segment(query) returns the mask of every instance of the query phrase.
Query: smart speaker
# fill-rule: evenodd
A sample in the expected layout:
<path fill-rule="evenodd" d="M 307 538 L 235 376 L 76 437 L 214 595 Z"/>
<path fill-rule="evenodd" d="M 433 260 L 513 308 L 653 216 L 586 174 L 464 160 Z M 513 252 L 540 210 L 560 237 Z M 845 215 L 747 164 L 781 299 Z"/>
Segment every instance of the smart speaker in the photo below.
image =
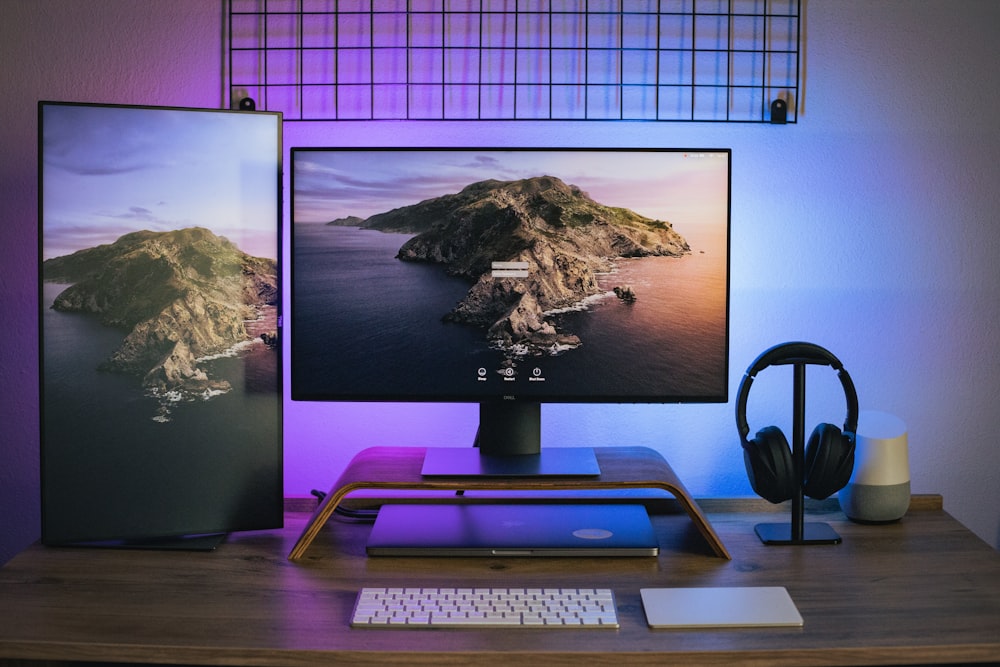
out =
<path fill-rule="evenodd" d="M 839 493 L 840 505 L 849 519 L 862 523 L 886 523 L 898 520 L 906 513 L 910 500 L 910 479 L 908 457 L 908 441 L 906 427 L 902 419 L 883 412 L 863 411 L 859 413 L 858 427 L 856 433 L 855 466 L 850 481 Z"/>

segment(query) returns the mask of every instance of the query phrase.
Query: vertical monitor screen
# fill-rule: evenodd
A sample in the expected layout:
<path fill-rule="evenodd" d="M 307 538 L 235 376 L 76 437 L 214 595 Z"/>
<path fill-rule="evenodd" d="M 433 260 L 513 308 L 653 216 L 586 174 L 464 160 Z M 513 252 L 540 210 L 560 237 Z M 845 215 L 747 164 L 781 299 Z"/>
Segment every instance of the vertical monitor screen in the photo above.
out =
<path fill-rule="evenodd" d="M 39 158 L 42 534 L 45 543 L 148 539 L 281 526 L 282 520 L 281 377 L 279 335 L 281 180 L 281 114 L 198 109 L 42 102 L 39 106 Z"/>
<path fill-rule="evenodd" d="M 585 149 L 416 149 L 292 148 L 292 222 L 291 393 L 296 400 L 515 402 L 723 402 L 727 400 L 730 188 L 730 150 Z"/>

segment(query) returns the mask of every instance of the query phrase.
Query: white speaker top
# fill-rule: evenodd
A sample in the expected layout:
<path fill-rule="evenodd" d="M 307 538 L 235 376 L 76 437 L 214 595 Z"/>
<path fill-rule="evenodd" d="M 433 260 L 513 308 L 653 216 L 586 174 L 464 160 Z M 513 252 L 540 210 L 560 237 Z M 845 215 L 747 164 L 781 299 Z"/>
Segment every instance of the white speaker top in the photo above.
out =
<path fill-rule="evenodd" d="M 899 418 L 888 413 L 873 411 L 860 411 L 857 433 L 854 473 L 851 480 L 853 484 L 881 486 L 904 483 L 910 480 L 908 457 L 908 437 L 905 423 Z"/>

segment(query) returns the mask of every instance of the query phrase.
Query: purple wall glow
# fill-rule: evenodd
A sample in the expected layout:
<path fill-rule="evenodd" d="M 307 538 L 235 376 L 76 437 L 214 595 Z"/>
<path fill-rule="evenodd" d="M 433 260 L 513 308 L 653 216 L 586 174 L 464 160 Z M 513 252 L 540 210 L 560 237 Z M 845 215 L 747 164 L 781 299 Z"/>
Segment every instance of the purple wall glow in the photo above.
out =
<path fill-rule="evenodd" d="M 999 128 L 998 44 L 992 35 L 1000 10 L 991 0 L 943 0 L 811 0 L 806 9 L 805 85 L 798 124 L 783 127 L 721 123 L 417 122 L 286 123 L 284 145 L 462 145 L 727 146 L 733 149 L 731 398 L 747 365 L 762 349 L 783 340 L 805 339 L 827 347 L 841 357 L 857 384 L 863 408 L 894 412 L 908 424 L 913 492 L 944 494 L 945 508 L 994 547 L 1000 546 L 1000 450 L 993 441 L 1000 428 L 1000 361 L 993 352 L 1000 344 L 1000 290 L 995 258 L 1000 255 Z M 190 0 L 90 0 L 0 4 L 2 160 L 0 208 L 0 264 L 5 289 L 0 311 L 6 334 L 0 350 L 0 563 L 38 537 L 35 103 L 39 99 L 215 106 L 223 104 L 223 4 Z M 664 453 L 695 496 L 750 496 L 732 418 L 733 401 L 723 406 L 547 406 L 543 438 L 551 445 L 648 445 Z M 476 409 L 468 405 L 305 404 L 285 401 L 286 495 L 306 495 L 311 488 L 328 489 L 353 453 L 369 445 L 468 445 L 475 431 Z M 789 431 L 789 377 L 777 369 L 756 382 L 750 406 L 751 428 L 774 423 Z M 844 409 L 835 375 L 811 374 L 807 423 L 842 422 Z"/>

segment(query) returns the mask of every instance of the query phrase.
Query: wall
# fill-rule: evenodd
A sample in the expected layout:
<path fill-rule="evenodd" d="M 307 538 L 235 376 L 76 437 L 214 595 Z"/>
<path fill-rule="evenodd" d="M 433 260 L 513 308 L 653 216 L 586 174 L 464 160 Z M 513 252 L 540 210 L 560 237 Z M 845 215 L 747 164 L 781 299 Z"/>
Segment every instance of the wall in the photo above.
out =
<path fill-rule="evenodd" d="M 994 263 L 1000 249 L 998 170 L 1000 88 L 995 66 L 1000 50 L 992 34 L 1000 9 L 992 0 L 812 0 L 806 3 L 805 89 L 797 125 L 496 123 L 286 124 L 285 146 L 370 144 L 569 145 L 722 145 L 734 148 L 731 391 L 757 353 L 777 342 L 803 338 L 837 352 L 855 379 L 863 408 L 888 410 L 909 425 L 913 492 L 944 494 L 946 508 L 994 547 L 1000 546 L 1000 451 L 991 439 L 1000 429 L 1000 359 L 992 352 L 1000 342 L 1000 280 Z M 222 5 L 198 0 L 2 1 L 0 7 L 2 180 L 0 264 L 6 296 L 0 302 L 6 334 L 0 353 L 0 423 L 5 424 L 0 461 L 0 563 L 38 536 L 35 100 L 49 99 L 215 106 L 222 104 Z M 642 444 L 662 450 L 695 496 L 749 496 L 730 405 L 704 406 L 550 406 L 544 412 L 544 437 L 550 445 Z M 286 494 L 297 495 L 332 484 L 349 455 L 368 444 L 468 444 L 474 432 L 475 410 L 469 406 L 306 405 L 286 401 Z M 749 417 L 753 429 L 774 422 L 790 432 L 789 377 L 776 369 L 756 382 Z M 835 377 L 811 372 L 807 423 L 844 420 Z"/>

